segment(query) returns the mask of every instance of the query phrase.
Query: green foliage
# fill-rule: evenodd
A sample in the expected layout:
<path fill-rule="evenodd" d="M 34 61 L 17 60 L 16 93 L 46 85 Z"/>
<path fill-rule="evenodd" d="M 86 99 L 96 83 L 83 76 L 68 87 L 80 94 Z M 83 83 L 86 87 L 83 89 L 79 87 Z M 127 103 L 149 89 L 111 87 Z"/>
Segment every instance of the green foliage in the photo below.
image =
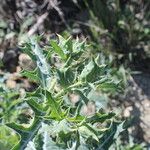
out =
<path fill-rule="evenodd" d="M 48 46 L 41 48 L 39 38 L 31 38 L 28 43 L 24 43 L 23 51 L 29 55 L 37 64 L 37 68 L 33 71 L 28 71 L 24 70 L 22 74 L 37 83 L 40 86 L 33 92 L 26 93 L 26 97 L 23 97 L 23 101 L 34 113 L 29 121 L 24 124 L 13 123 L 12 120 L 5 122 L 7 126 L 16 131 L 20 138 L 18 142 L 11 150 L 39 150 L 60 149 L 77 150 L 108 149 L 112 145 L 118 136 L 124 129 L 124 122 L 118 122 L 115 113 L 110 112 L 105 113 L 100 110 L 100 97 L 105 93 L 114 94 L 114 92 L 122 90 L 122 83 L 114 71 L 107 65 L 101 62 L 101 57 L 91 52 L 85 42 L 79 42 L 79 39 L 73 41 L 71 38 L 65 39 L 59 35 L 58 42 L 52 40 Z M 83 108 L 91 102 L 93 102 L 93 105 L 96 105 L 94 112 L 91 116 L 83 113 Z M 78 96 L 78 100 L 73 105 L 73 101 L 70 96 L 72 94 Z M 101 96 L 96 95 L 95 93 L 99 93 Z M 47 49 L 51 53 L 48 55 Z"/>
<path fill-rule="evenodd" d="M 6 126 L 0 125 L 0 149 L 3 150 L 7 150 L 11 149 L 14 144 L 17 144 L 18 140 L 18 138 L 15 133 L 15 132 L 7 128 Z"/>
<path fill-rule="evenodd" d="M 0 103 L 0 110 L 1 108 L 0 115 L 0 119 L 1 119 L 3 123 L 12 122 L 10 121 L 15 121 L 17 118 L 17 114 L 19 114 L 19 109 L 15 109 L 16 105 L 17 105 L 21 104 L 21 100 L 18 99 L 19 95 L 18 93 L 14 91 L 10 91 L 9 89 L 2 87 L 0 89 L 1 100 Z"/>
<path fill-rule="evenodd" d="M 114 49 L 118 52 L 124 55 L 127 55 L 130 62 L 131 57 L 139 56 L 144 59 L 149 57 L 150 55 L 149 47 L 150 47 L 149 43 L 150 39 L 150 31 L 148 27 L 150 25 L 148 25 L 150 14 L 148 13 L 150 5 L 150 1 L 141 1 L 143 2 L 133 0 L 129 1 L 115 0 L 94 0 L 92 1 L 84 0 L 86 6 L 89 12 L 90 16 L 90 18 L 92 21 L 90 28 L 91 33 L 92 37 L 97 43 L 101 42 L 101 39 L 105 38 L 106 39 L 106 43 L 105 44 L 104 49 L 114 50 Z M 98 27 L 93 29 L 92 25 Z"/>

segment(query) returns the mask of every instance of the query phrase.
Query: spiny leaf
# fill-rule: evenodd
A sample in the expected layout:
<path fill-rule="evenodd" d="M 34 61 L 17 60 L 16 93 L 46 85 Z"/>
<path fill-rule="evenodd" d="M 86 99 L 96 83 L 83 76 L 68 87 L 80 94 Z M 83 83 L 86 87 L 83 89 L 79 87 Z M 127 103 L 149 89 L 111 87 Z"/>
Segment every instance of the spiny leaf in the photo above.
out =
<path fill-rule="evenodd" d="M 36 116 L 44 116 L 42 115 L 46 114 L 46 109 L 44 108 L 34 100 L 32 98 L 26 101 L 27 103 L 31 108 L 34 112 Z"/>
<path fill-rule="evenodd" d="M 21 75 L 26 77 L 32 81 L 39 82 L 40 80 L 40 78 L 38 76 L 37 70 L 32 71 L 24 70 L 21 72 Z"/>
<path fill-rule="evenodd" d="M 31 44 L 32 43 L 24 43 L 24 47 L 21 47 L 21 50 L 29 56 L 30 56 L 31 59 L 35 61 L 36 61 L 36 57 L 32 51 Z"/>
<path fill-rule="evenodd" d="M 97 113 L 93 116 L 88 118 L 87 119 L 86 121 L 93 124 L 97 122 L 101 122 L 102 123 L 107 120 L 110 119 L 115 116 L 115 113 L 111 113 L 105 114 L 106 113 L 103 114 Z"/>
<path fill-rule="evenodd" d="M 44 142 L 43 146 L 43 150 L 64 150 L 64 149 L 59 147 L 53 140 L 52 142 L 52 139 L 47 132 L 44 132 L 43 135 L 43 142 Z"/>
<path fill-rule="evenodd" d="M 117 122 L 112 122 L 111 126 L 110 124 L 109 130 L 106 131 L 101 139 L 101 141 L 97 149 L 97 150 L 102 149 L 108 150 L 111 145 L 118 136 L 124 129 L 123 128 L 124 122 L 121 123 Z"/>
<path fill-rule="evenodd" d="M 91 136 L 93 136 L 91 137 L 97 141 L 99 141 L 99 140 L 97 136 L 97 133 L 93 128 L 86 124 L 84 125 L 83 123 L 83 126 L 79 127 L 79 131 L 80 135 L 86 138 L 86 139 L 90 137 Z"/>
<path fill-rule="evenodd" d="M 79 95 L 86 105 L 87 103 L 88 105 L 89 100 L 83 93 L 82 91 L 75 88 L 72 90 L 77 93 L 78 95 L 79 93 Z"/>
<path fill-rule="evenodd" d="M 33 38 L 29 41 L 31 41 L 31 48 L 36 57 L 36 61 L 38 69 L 39 69 L 41 81 L 44 88 L 48 88 L 46 87 L 50 86 L 51 76 L 50 68 L 47 62 L 46 63 L 46 59 L 43 53 L 43 51 L 38 44 L 36 40 L 36 39 Z"/>
<path fill-rule="evenodd" d="M 35 118 L 32 124 L 29 128 L 26 128 L 21 125 L 19 125 L 15 123 L 10 123 L 6 124 L 7 126 L 15 130 L 20 136 L 20 138 L 21 138 L 19 143 L 12 148 L 12 150 L 25 150 L 23 149 L 27 146 L 28 142 L 32 140 L 36 134 L 41 125 L 41 120 L 38 119 L 40 118 Z"/>
<path fill-rule="evenodd" d="M 71 54 L 72 52 L 72 45 L 73 43 L 71 37 L 70 37 L 66 39 L 61 36 L 62 35 L 57 34 L 59 41 L 59 46 L 60 46 L 64 53 L 65 54 Z"/>
<path fill-rule="evenodd" d="M 75 78 L 75 74 L 73 72 L 70 68 L 64 68 L 66 69 L 58 70 L 57 68 L 58 81 L 62 87 L 65 87 L 63 88 L 67 87 L 72 84 Z"/>
<path fill-rule="evenodd" d="M 83 79 L 84 79 L 91 73 L 94 68 L 94 63 L 92 59 L 85 67 L 82 71 L 80 75 L 80 78 Z"/>
<path fill-rule="evenodd" d="M 60 106 L 60 102 L 57 102 L 57 101 L 52 98 L 54 97 L 52 97 L 50 92 L 46 91 L 47 105 L 51 108 L 51 112 L 50 117 L 54 118 L 58 120 L 61 120 L 62 118 L 61 114 L 62 116 L 62 114 Z"/>
<path fill-rule="evenodd" d="M 120 83 L 116 83 L 113 81 L 107 81 L 109 82 L 104 82 L 99 84 L 97 87 L 97 89 L 101 89 L 102 91 L 111 92 L 116 92 L 116 91 L 121 89 L 120 85 L 118 84 Z"/>
<path fill-rule="evenodd" d="M 79 41 L 78 37 L 73 43 L 72 49 L 73 53 L 78 53 L 84 51 L 86 47 L 85 42 L 86 41 L 79 42 Z"/>
<path fill-rule="evenodd" d="M 52 41 L 50 43 L 53 48 L 54 51 L 64 60 L 66 60 L 66 56 L 61 48 L 57 43 L 58 42 Z"/>

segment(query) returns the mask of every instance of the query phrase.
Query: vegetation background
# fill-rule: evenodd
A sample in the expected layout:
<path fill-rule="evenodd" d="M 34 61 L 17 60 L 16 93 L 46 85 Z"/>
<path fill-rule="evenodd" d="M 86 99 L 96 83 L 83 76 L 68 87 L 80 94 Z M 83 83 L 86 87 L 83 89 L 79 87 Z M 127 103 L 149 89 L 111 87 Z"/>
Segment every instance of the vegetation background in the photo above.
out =
<path fill-rule="evenodd" d="M 118 149 L 146 149 L 150 148 L 150 63 L 150 0 L 75 0 L 7 0 L 0 0 L 0 83 L 0 116 L 1 120 L 0 131 L 0 150 L 10 150 L 18 138 L 15 133 L 11 131 L 3 124 L 15 121 L 22 124 L 27 123 L 32 117 L 33 113 L 30 108 L 25 105 L 20 105 L 20 99 L 18 99 L 18 92 L 23 95 L 27 92 L 33 92 L 39 86 L 36 82 L 26 77 L 26 76 L 30 77 L 25 73 L 21 75 L 20 72 L 22 69 L 35 70 L 35 64 L 28 55 L 23 53 L 21 49 L 22 43 L 29 40 L 28 38 L 39 34 L 42 37 L 39 43 L 43 49 L 45 45 L 49 46 L 49 41 L 58 39 L 56 33 L 62 35 L 66 40 L 69 36 L 73 39 L 79 38 L 83 42 L 86 38 L 86 42 L 88 45 L 88 54 L 84 55 L 87 59 L 92 57 L 90 56 L 100 55 L 101 64 L 105 64 L 108 66 L 107 70 L 116 79 L 121 81 L 122 92 L 118 91 L 114 93 L 111 92 L 101 91 L 100 96 L 100 104 L 104 107 L 99 107 L 107 112 L 107 110 L 115 112 L 118 114 L 120 120 L 127 120 L 127 128 L 121 135 L 117 142 L 118 145 L 125 145 L 125 147 L 118 146 Z M 93 106 L 90 102 L 85 108 L 85 113 L 89 115 L 93 114 Z M 60 66 L 64 63 L 58 61 L 54 56 L 53 62 L 57 62 L 56 66 Z"/>

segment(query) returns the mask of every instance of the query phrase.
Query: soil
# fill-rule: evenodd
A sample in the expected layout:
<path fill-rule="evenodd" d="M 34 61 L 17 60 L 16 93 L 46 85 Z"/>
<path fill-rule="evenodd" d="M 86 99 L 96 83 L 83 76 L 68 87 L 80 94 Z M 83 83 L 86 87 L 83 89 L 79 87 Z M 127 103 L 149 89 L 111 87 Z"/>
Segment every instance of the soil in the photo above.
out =
<path fill-rule="evenodd" d="M 150 140 L 150 107 L 150 74 L 145 73 L 141 73 L 141 74 L 132 75 L 129 80 L 129 85 L 127 90 L 126 91 L 126 95 L 123 99 L 124 111 L 124 116 L 127 117 L 134 117 L 133 125 L 129 130 L 129 131 L 135 138 L 136 139 L 141 142 L 145 141 L 149 146 L 150 142 L 149 144 Z"/>

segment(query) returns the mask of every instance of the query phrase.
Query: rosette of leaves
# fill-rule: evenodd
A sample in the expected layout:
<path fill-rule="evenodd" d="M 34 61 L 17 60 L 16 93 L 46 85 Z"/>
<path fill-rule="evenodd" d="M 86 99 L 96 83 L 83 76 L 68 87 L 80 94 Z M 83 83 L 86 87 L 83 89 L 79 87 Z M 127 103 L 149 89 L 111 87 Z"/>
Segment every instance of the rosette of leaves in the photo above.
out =
<path fill-rule="evenodd" d="M 29 42 L 24 44 L 23 51 L 28 54 L 37 65 L 37 68 L 33 71 L 23 70 L 22 75 L 27 77 L 35 82 L 39 85 L 38 89 L 34 92 L 30 93 L 26 93 L 25 101 L 34 112 L 34 118 L 28 126 L 14 123 L 7 123 L 7 126 L 13 129 L 18 133 L 20 140 L 12 149 L 15 150 L 59 150 L 82 150 L 103 149 L 107 150 L 115 140 L 119 134 L 124 130 L 123 127 L 124 122 L 120 122 L 116 120 L 116 115 L 111 112 L 105 113 L 101 111 L 99 107 L 96 107 L 94 114 L 89 116 L 82 114 L 82 108 L 95 98 L 93 93 L 92 99 L 90 95 L 93 92 L 102 92 L 113 93 L 121 90 L 120 81 L 113 77 L 112 70 L 105 64 L 101 64 L 100 57 L 93 54 L 88 48 L 85 41 L 81 42 L 78 40 L 72 40 L 71 38 L 65 39 L 58 34 L 58 41 L 55 40 L 51 40 L 49 45 L 41 48 L 39 38 L 31 38 Z M 72 93 L 79 96 L 78 101 L 73 105 L 69 96 Z M 98 97 L 96 97 L 96 101 L 99 101 Z"/>

